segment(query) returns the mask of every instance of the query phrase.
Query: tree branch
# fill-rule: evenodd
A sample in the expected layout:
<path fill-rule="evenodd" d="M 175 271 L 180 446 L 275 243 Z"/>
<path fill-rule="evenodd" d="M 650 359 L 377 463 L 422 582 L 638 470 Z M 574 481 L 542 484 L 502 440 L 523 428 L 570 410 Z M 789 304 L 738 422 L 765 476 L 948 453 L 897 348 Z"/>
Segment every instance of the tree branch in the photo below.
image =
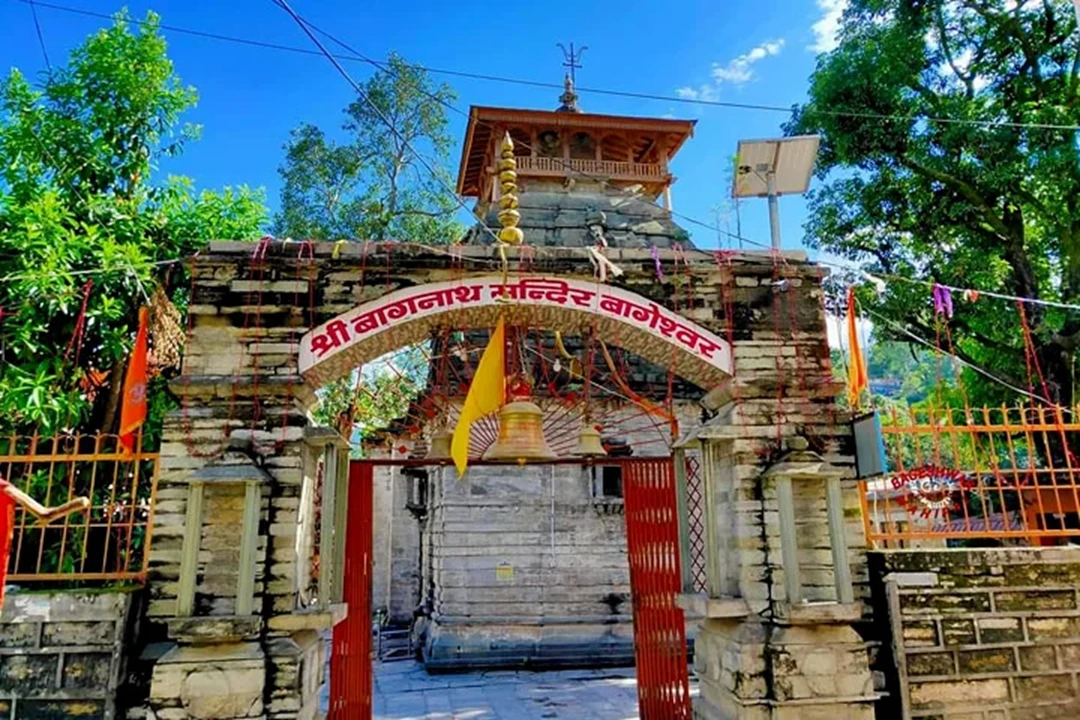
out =
<path fill-rule="evenodd" d="M 908 157 L 903 157 L 899 160 L 905 167 L 923 176 L 943 183 L 955 189 L 966 199 L 978 208 L 986 221 L 1003 239 L 1008 240 L 1014 237 L 1009 227 L 993 208 L 971 184 L 951 174 L 921 164 Z"/>

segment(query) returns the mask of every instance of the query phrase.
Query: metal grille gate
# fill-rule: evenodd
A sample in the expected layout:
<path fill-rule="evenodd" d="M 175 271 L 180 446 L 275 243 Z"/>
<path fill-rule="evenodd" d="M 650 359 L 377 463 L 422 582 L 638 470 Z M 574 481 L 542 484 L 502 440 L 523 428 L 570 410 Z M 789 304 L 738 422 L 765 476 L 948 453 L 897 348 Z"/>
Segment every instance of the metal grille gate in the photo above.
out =
<path fill-rule="evenodd" d="M 373 686 L 371 605 L 373 554 L 373 465 L 365 462 L 351 462 L 349 472 L 349 520 L 346 529 L 343 581 L 343 600 L 348 606 L 348 616 L 334 628 L 331 661 L 329 720 L 369 720 L 372 716 Z"/>
<path fill-rule="evenodd" d="M 636 668 L 640 716 L 644 720 L 689 720 L 691 712 L 684 613 L 675 604 L 675 597 L 681 590 L 682 581 L 679 553 L 680 542 L 676 506 L 676 488 L 673 459 L 633 459 L 623 465 L 624 503 L 633 605 Z"/>

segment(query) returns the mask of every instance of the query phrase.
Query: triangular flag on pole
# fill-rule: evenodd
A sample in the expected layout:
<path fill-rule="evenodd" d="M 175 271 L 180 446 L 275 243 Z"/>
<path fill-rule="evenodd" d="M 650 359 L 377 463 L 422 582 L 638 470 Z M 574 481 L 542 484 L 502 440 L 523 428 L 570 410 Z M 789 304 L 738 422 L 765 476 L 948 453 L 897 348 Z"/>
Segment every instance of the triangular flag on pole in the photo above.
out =
<path fill-rule="evenodd" d="M 847 296 L 847 337 L 851 356 L 848 368 L 848 395 L 849 405 L 854 409 L 858 409 L 861 392 L 868 387 L 868 378 L 865 360 L 860 346 L 857 328 L 857 315 L 854 288 L 849 288 Z"/>
<path fill-rule="evenodd" d="M 473 422 L 497 410 L 503 405 L 505 398 L 505 329 L 501 316 L 480 360 L 470 386 L 452 438 L 451 454 L 459 475 L 463 475 L 467 467 L 471 427 Z"/>
<path fill-rule="evenodd" d="M 147 412 L 147 338 L 148 308 L 140 308 L 137 335 L 124 382 L 120 425 L 120 443 L 129 454 L 134 451 L 135 433 L 145 420 Z"/>

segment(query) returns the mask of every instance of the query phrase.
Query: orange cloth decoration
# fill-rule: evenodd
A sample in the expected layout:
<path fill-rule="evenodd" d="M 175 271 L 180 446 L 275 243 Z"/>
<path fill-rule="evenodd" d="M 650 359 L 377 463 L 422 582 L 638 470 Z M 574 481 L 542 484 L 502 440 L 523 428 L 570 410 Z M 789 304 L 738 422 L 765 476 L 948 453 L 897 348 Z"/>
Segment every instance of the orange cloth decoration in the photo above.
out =
<path fill-rule="evenodd" d="M 847 295 L 847 327 L 848 343 L 851 356 L 848 369 L 848 400 L 851 407 L 857 410 L 860 404 L 860 398 L 862 391 L 868 387 L 868 377 L 865 359 L 860 346 L 857 328 L 857 314 L 854 288 L 849 288 Z"/>
<path fill-rule="evenodd" d="M 135 433 L 144 423 L 147 412 L 147 340 L 148 308 L 140 308 L 138 329 L 134 347 L 124 382 L 120 426 L 120 443 L 128 453 L 134 453 Z"/>

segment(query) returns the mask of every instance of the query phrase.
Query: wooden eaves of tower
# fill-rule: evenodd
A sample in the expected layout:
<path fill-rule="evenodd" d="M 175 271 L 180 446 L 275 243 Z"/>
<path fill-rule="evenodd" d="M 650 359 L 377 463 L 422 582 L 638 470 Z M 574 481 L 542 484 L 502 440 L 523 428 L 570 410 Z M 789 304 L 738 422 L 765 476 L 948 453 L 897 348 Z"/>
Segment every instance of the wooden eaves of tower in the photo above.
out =
<path fill-rule="evenodd" d="M 477 198 L 482 202 L 495 202 L 498 198 L 497 165 L 499 141 L 507 131 L 514 142 L 518 176 L 526 188 L 531 179 L 575 181 L 600 180 L 621 188 L 640 186 L 641 194 L 653 200 L 663 196 L 665 208 L 670 209 L 670 186 L 675 181 L 668 164 L 693 132 L 695 121 L 630 117 L 586 113 L 564 108 L 557 111 L 545 111 L 473 106 L 470 111 L 459 171 L 457 190 L 460 195 Z"/>

